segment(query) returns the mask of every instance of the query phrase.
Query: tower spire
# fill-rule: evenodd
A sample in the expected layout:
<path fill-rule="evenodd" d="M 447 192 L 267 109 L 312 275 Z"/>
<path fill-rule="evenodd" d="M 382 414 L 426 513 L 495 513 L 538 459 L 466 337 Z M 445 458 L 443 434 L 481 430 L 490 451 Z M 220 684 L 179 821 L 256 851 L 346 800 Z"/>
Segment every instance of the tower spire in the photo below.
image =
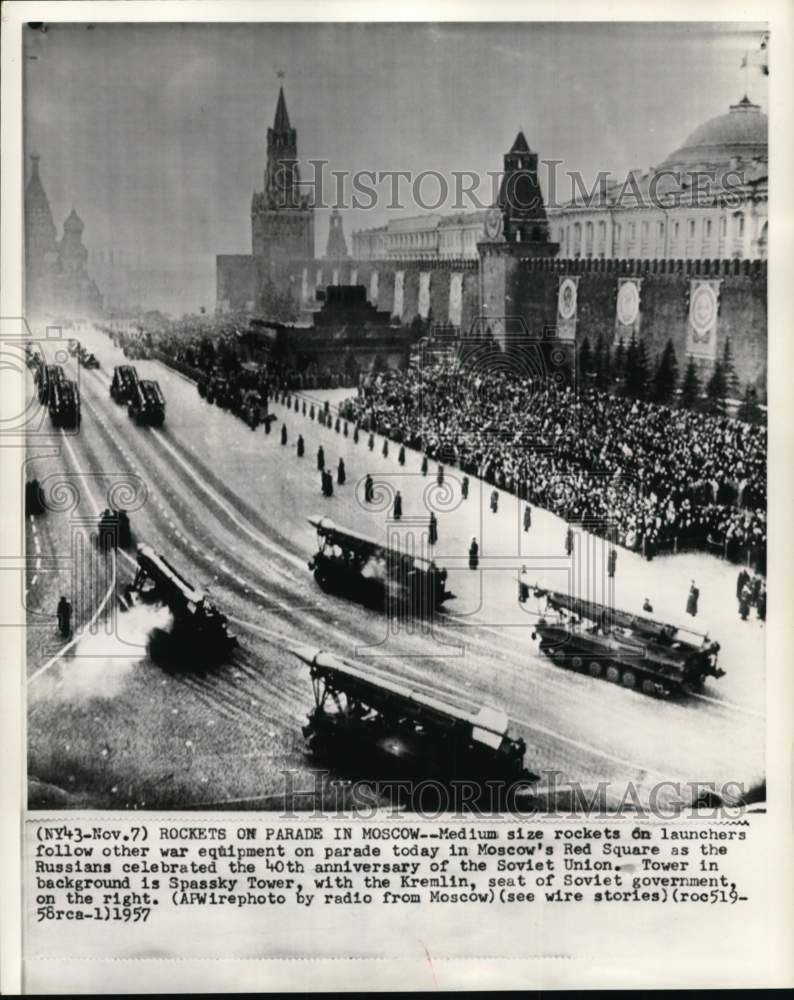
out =
<path fill-rule="evenodd" d="M 276 132 L 284 132 L 290 130 L 291 127 L 283 91 L 283 87 L 280 87 L 275 116 L 273 130 Z"/>

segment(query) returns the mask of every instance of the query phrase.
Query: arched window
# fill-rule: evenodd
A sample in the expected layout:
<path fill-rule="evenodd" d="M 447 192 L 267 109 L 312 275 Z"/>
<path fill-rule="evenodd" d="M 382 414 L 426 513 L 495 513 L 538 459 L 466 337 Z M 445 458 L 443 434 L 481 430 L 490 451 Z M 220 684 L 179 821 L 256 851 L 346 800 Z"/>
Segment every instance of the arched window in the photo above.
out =
<path fill-rule="evenodd" d="M 736 236 L 740 238 L 744 237 L 744 215 L 740 212 L 734 213 L 734 221 Z"/>
<path fill-rule="evenodd" d="M 591 242 L 593 238 L 593 222 L 586 222 L 586 238 L 588 242 Z"/>

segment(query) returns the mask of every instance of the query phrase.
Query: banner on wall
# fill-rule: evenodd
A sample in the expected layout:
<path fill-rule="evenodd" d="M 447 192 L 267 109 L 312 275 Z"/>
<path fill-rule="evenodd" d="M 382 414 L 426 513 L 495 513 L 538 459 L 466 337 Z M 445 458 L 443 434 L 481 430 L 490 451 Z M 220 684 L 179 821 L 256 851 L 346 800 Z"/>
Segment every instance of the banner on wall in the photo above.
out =
<path fill-rule="evenodd" d="M 578 290 L 579 276 L 566 276 L 560 278 L 558 292 L 557 315 L 557 335 L 560 339 L 574 341 L 575 337 L 578 305 Z"/>
<path fill-rule="evenodd" d="M 622 339 L 624 343 L 630 340 L 632 336 L 639 337 L 640 330 L 642 278 L 619 278 L 618 284 L 615 319 L 615 343 Z"/>
<path fill-rule="evenodd" d="M 448 322 L 456 327 L 460 327 L 462 318 L 462 297 L 463 273 L 453 273 L 450 278 L 449 307 Z"/>
<path fill-rule="evenodd" d="M 690 296 L 687 341 L 687 353 L 697 358 L 712 361 L 716 359 L 716 349 L 719 303 L 721 279 L 705 279 L 697 278 L 690 281 Z"/>
<path fill-rule="evenodd" d="M 379 275 L 377 271 L 373 271 L 371 275 L 369 296 L 370 302 L 377 307 L 379 292 Z"/>
<path fill-rule="evenodd" d="M 431 277 L 430 272 L 420 272 L 419 281 L 418 304 L 418 314 L 423 319 L 427 319 L 430 311 L 430 281 Z"/>
<path fill-rule="evenodd" d="M 393 303 L 392 316 L 401 320 L 402 319 L 404 290 L 404 271 L 396 271 L 394 277 L 394 299 Z"/>

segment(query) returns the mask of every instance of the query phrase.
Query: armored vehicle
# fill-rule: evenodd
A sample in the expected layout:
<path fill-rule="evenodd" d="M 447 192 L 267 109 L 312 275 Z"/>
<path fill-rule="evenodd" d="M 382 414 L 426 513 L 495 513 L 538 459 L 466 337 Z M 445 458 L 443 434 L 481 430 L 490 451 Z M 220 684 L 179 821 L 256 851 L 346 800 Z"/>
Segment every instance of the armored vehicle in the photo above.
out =
<path fill-rule="evenodd" d="M 98 369 L 101 367 L 99 362 L 94 353 L 85 351 L 80 354 L 79 359 L 81 365 L 88 369 Z"/>
<path fill-rule="evenodd" d="M 165 421 L 165 400 L 157 381 L 145 379 L 139 379 L 130 394 L 128 405 L 128 414 L 137 424 L 160 427 Z"/>
<path fill-rule="evenodd" d="M 48 405 L 52 386 L 59 382 L 65 380 L 65 374 L 63 368 L 59 365 L 40 363 L 35 372 L 38 402 L 44 405 Z"/>
<path fill-rule="evenodd" d="M 68 429 L 79 429 L 81 420 L 80 393 L 76 382 L 65 378 L 63 370 L 60 366 L 47 366 L 57 368 L 59 373 L 56 377 L 52 377 L 49 382 L 48 407 L 51 421 L 54 427 Z"/>
<path fill-rule="evenodd" d="M 137 370 L 134 366 L 128 365 L 115 366 L 110 388 L 110 396 L 115 402 L 120 403 L 127 404 L 131 399 L 139 380 Z"/>
<path fill-rule="evenodd" d="M 159 600 L 168 606 L 174 618 L 174 635 L 195 654 L 227 655 L 237 644 L 237 639 L 229 629 L 227 618 L 211 604 L 204 592 L 199 590 L 175 569 L 166 559 L 147 544 L 138 545 L 137 558 L 138 570 L 130 592 L 141 597 Z"/>
<path fill-rule="evenodd" d="M 320 758 L 332 758 L 360 772 L 366 769 L 380 779 L 403 776 L 433 778 L 442 780 L 487 779 L 513 782 L 538 780 L 524 768 L 525 741 L 508 735 L 508 718 L 502 710 L 483 706 L 477 711 L 449 702 L 430 692 L 414 689 L 385 676 L 318 649 L 297 646 L 292 651 L 310 667 L 315 704 L 302 731 L 312 754 Z"/>
<path fill-rule="evenodd" d="M 315 516 L 307 519 L 317 530 L 320 548 L 309 563 L 309 569 L 314 571 L 315 580 L 325 590 L 337 592 L 378 610 L 397 610 L 420 616 L 430 616 L 440 609 L 443 602 L 455 596 L 446 589 L 447 571 L 428 560 L 373 541 L 350 529 L 338 527 L 330 518 Z"/>
<path fill-rule="evenodd" d="M 120 547 L 128 548 L 131 542 L 131 529 L 128 515 L 126 511 L 106 508 L 100 516 L 98 528 L 98 540 L 100 548 L 104 549 Z"/>
<path fill-rule="evenodd" d="M 527 601 L 532 590 L 539 599 L 545 599 L 545 605 L 532 634 L 539 642 L 539 648 L 557 665 L 589 674 L 653 696 L 666 697 L 674 693 L 701 689 L 706 677 L 721 678 L 725 672 L 716 665 L 720 644 L 702 633 L 612 608 L 601 604 L 521 582 L 520 600 Z"/>

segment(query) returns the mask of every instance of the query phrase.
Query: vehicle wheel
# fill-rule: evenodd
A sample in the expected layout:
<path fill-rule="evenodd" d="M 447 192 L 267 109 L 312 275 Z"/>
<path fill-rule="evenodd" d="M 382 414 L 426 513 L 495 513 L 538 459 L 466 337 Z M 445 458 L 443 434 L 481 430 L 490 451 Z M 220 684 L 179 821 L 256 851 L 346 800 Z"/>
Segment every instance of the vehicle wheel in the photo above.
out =
<path fill-rule="evenodd" d="M 637 678 L 635 672 L 631 670 L 625 670 L 623 673 L 621 678 L 623 686 L 630 689 L 635 689 L 637 682 Z"/>
<path fill-rule="evenodd" d="M 620 673 L 617 667 L 613 665 L 609 665 L 606 669 L 606 679 L 613 683 L 617 683 L 620 678 Z"/>
<path fill-rule="evenodd" d="M 581 657 L 577 656 L 574 656 L 571 661 L 572 667 L 576 670 L 581 670 L 583 665 L 583 661 Z"/>
<path fill-rule="evenodd" d="M 551 658 L 554 663 L 559 666 L 563 666 L 565 659 L 564 654 L 559 650 L 554 650 L 551 654 Z"/>
<path fill-rule="evenodd" d="M 653 681 L 647 678 L 642 681 L 641 687 L 644 694 L 651 696 L 654 696 L 656 693 L 656 687 Z"/>
<path fill-rule="evenodd" d="M 590 661 L 588 667 L 588 671 L 591 676 L 596 678 L 600 678 L 602 676 L 603 670 L 601 663 L 597 661 Z"/>

